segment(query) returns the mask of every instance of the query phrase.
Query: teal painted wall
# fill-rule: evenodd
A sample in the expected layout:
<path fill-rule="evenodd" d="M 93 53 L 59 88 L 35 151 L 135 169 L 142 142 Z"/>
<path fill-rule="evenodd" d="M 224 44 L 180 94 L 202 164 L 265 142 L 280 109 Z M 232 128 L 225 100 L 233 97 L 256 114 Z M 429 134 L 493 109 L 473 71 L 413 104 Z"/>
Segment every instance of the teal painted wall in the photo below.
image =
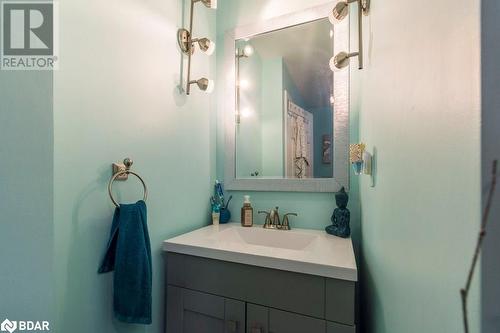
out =
<path fill-rule="evenodd" d="M 283 61 L 283 89 L 287 91 L 289 95 L 289 98 L 296 104 L 303 108 L 307 108 L 307 106 L 304 101 L 303 97 L 299 91 L 297 87 L 290 74 L 287 64 Z"/>
<path fill-rule="evenodd" d="M 376 155 L 376 186 L 372 189 L 369 177 L 351 177 L 351 209 L 353 213 L 353 238 L 357 247 L 361 241 L 362 260 L 358 260 L 360 271 L 363 312 L 362 331 L 379 333 L 406 332 L 461 332 L 459 290 L 465 279 L 479 220 L 479 54 L 479 1 L 462 2 L 458 5 L 448 0 L 438 4 L 428 1 L 408 3 L 410 7 L 401 12 L 400 1 L 392 0 L 383 4 L 373 2 L 371 16 L 365 19 L 365 40 L 367 48 L 366 69 L 362 72 L 352 71 L 351 142 L 364 141 Z M 333 194 L 273 193 L 253 192 L 254 209 L 264 209 L 276 204 L 284 211 L 299 211 L 300 217 L 292 224 L 298 227 L 322 228 L 329 219 L 333 206 Z M 255 18 L 263 19 L 319 4 L 326 1 L 309 2 L 277 0 L 223 2 L 218 14 L 229 19 L 217 21 L 218 40 L 222 42 L 225 31 L 239 25 L 252 23 Z M 471 300 L 470 309 L 473 331 L 478 332 L 479 303 L 476 284 Z M 421 19 L 420 14 L 429 6 L 435 8 L 422 24 L 412 26 L 403 33 L 394 28 Z M 362 231 L 359 225 L 357 180 L 361 178 L 362 210 Z M 429 49 L 440 54 L 421 63 Z M 243 192 L 235 192 L 234 205 L 241 204 Z M 223 145 L 224 131 L 218 128 L 218 145 Z M 223 163 L 218 163 L 217 177 L 223 176 Z M 224 154 L 222 149 L 218 154 L 218 160 L 223 162 Z M 218 59 L 218 72 L 222 71 L 222 60 Z M 356 28 L 356 18 L 352 16 L 351 26 Z M 464 68 L 463 63 L 476 64 Z M 224 110 L 219 106 L 219 118 Z"/>
<path fill-rule="evenodd" d="M 399 0 L 390 0 L 382 2 L 373 1 L 370 17 L 365 20 L 366 69 L 360 73 L 360 139 L 368 144 L 368 150 L 376 152 L 376 187 L 371 188 L 368 179 L 363 178 L 360 185 L 362 208 L 362 269 L 364 318 L 367 331 L 378 333 L 463 332 L 459 289 L 464 285 L 479 227 L 480 207 L 480 33 L 479 1 L 405 1 L 403 8 Z M 480 310 L 476 284 L 469 306 L 473 332 L 479 332 L 478 321 Z M 481 276 L 477 274 L 475 283 L 479 282 Z"/>
<path fill-rule="evenodd" d="M 309 111 L 313 114 L 314 120 L 314 173 L 315 177 L 320 178 L 330 178 L 333 173 L 333 163 L 329 164 L 323 164 L 323 135 L 330 135 L 330 138 L 333 138 L 333 129 L 332 125 L 333 119 L 333 106 L 328 107 L 323 107 L 311 109 Z M 333 154 L 333 149 L 331 148 L 331 153 Z M 332 156 L 332 163 L 333 161 L 333 155 Z"/>
<path fill-rule="evenodd" d="M 200 227 L 209 223 L 209 203 L 215 172 L 215 118 L 210 111 L 214 98 L 195 89 L 189 98 L 179 94 L 177 86 L 185 78 L 181 78 L 181 56 L 177 44 L 176 30 L 187 23 L 182 1 L 94 0 L 60 1 L 61 35 L 61 69 L 54 73 L 55 209 L 55 282 L 58 316 L 56 333 L 119 332 L 164 333 L 164 271 L 161 252 L 162 240 Z M 127 155 L 135 160 L 134 169 L 143 176 L 149 188 L 148 220 L 153 256 L 153 325 L 148 327 L 120 324 L 112 316 L 112 275 L 97 275 L 97 268 L 107 241 L 113 210 L 106 188 L 111 174 L 111 163 L 122 160 Z M 195 34 L 215 38 L 215 13 L 197 4 Z M 197 51 L 193 61 L 193 78 L 205 76 L 214 78 L 215 57 L 209 58 Z M 135 179 L 117 186 L 117 194 L 123 202 L 135 201 L 142 197 L 141 187 Z"/>
<path fill-rule="evenodd" d="M 53 238 L 53 147 L 52 83 L 53 77 L 51 72 L 19 71 L 0 71 L 0 213 L 0 262 L 2 267 L 0 271 L 0 322 L 7 318 L 14 320 L 47 320 L 53 322 L 53 308 L 54 298 L 52 286 L 53 276 L 53 258 L 52 254 Z"/>
<path fill-rule="evenodd" d="M 260 55 L 256 52 L 250 57 L 240 58 L 240 80 L 248 82 L 248 86 L 240 88 L 240 112 L 245 113 L 240 119 L 240 123 L 236 129 L 236 142 L 237 146 L 236 165 L 236 173 L 239 177 L 248 178 L 257 171 L 262 175 L 262 133 L 261 129 L 262 109 L 262 90 L 258 82 L 262 82 L 262 63 Z M 248 42 L 240 41 L 238 46 L 241 51 Z"/>
<path fill-rule="evenodd" d="M 268 177 L 282 177 L 284 173 L 283 127 L 283 58 L 262 59 L 262 82 L 261 86 L 262 92 L 262 115 L 261 119 L 262 139 L 262 165 L 263 171 L 262 175 Z"/>

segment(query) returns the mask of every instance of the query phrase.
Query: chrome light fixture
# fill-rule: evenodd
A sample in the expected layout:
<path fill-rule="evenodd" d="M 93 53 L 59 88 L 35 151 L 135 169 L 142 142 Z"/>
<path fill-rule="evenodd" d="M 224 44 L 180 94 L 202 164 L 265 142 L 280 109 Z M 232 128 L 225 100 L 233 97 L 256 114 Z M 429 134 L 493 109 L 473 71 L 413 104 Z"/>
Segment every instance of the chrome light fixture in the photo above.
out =
<path fill-rule="evenodd" d="M 349 58 L 357 56 L 359 63 L 359 69 L 363 69 L 363 40 L 362 17 L 364 15 L 369 15 L 370 0 L 340 0 L 335 6 L 329 16 L 329 19 L 332 24 L 337 24 L 344 19 L 349 13 L 349 5 L 353 3 L 358 3 L 358 41 L 359 47 L 358 52 L 349 53 L 345 52 L 341 52 L 331 59 L 330 66 L 332 70 L 339 70 L 348 66 L 350 62 Z"/>
<path fill-rule="evenodd" d="M 370 6 L 370 0 L 340 0 L 335 6 L 329 16 L 329 19 L 332 24 L 336 24 L 338 22 L 342 21 L 349 13 L 349 5 L 353 3 L 358 2 L 359 8 L 364 15 L 368 15 Z"/>
<path fill-rule="evenodd" d="M 202 39 L 195 40 L 198 44 L 201 50 L 208 55 L 212 55 L 214 53 L 216 45 L 214 42 L 207 38 L 200 38 Z"/>
<path fill-rule="evenodd" d="M 194 54 L 195 50 L 194 44 L 198 44 L 201 51 L 210 56 L 214 53 L 216 45 L 214 42 L 207 38 L 200 38 L 192 39 L 188 30 L 186 29 L 180 29 L 178 32 L 178 40 L 179 46 L 184 54 L 189 55 L 189 53 Z"/>
<path fill-rule="evenodd" d="M 242 49 L 241 56 L 244 57 L 251 57 L 254 53 L 254 49 L 252 45 L 248 44 Z"/>
<path fill-rule="evenodd" d="M 254 53 L 254 49 L 252 45 L 248 44 L 241 49 L 237 48 L 235 53 L 236 61 L 236 124 L 240 124 L 241 120 L 241 116 L 246 112 L 241 112 L 240 107 L 241 109 L 241 90 L 242 86 L 240 78 L 240 60 L 243 58 L 247 58 L 251 57 Z"/>
<path fill-rule="evenodd" d="M 332 71 L 337 71 L 342 69 L 348 66 L 350 62 L 350 58 L 352 57 L 359 56 L 358 52 L 349 53 L 343 52 L 341 52 L 338 54 L 330 60 L 330 67 Z"/>
<path fill-rule="evenodd" d="M 213 81 L 203 78 L 199 80 L 191 80 L 191 64 L 192 56 L 195 50 L 195 44 L 198 44 L 200 50 L 208 55 L 212 55 L 215 50 L 215 43 L 207 38 L 193 38 L 192 34 L 193 32 L 193 12 L 195 3 L 200 2 L 208 8 L 215 9 L 217 8 L 217 0 L 191 0 L 190 21 L 190 25 L 189 29 L 179 29 L 177 34 L 179 46 L 183 53 L 188 56 L 187 85 L 185 94 L 190 95 L 192 84 L 196 83 L 201 90 L 208 92 L 212 92 L 214 84 Z"/>
<path fill-rule="evenodd" d="M 349 3 L 352 3 L 358 1 L 356 0 L 350 0 L 346 1 L 341 1 L 336 4 L 334 8 L 330 14 L 328 18 L 332 24 L 335 24 L 339 22 L 345 18 L 348 14 L 349 10 Z"/>
<path fill-rule="evenodd" d="M 192 84 L 196 84 L 200 90 L 205 92 L 208 93 L 212 93 L 214 89 L 214 81 L 206 78 L 202 78 L 198 80 L 193 80 L 188 83 L 188 86 L 191 86 Z"/>
<path fill-rule="evenodd" d="M 217 9 L 217 0 L 194 0 L 194 2 L 201 2 L 208 8 L 213 9 Z"/>

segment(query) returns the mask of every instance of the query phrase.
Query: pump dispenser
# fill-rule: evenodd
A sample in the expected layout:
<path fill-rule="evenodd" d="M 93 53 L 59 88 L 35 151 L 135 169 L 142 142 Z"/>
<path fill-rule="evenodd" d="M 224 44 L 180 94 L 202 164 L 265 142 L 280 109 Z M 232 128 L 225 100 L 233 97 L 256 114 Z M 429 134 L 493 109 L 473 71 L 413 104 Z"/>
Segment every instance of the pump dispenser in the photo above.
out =
<path fill-rule="evenodd" d="M 245 195 L 244 198 L 244 203 L 242 208 L 241 209 L 241 225 L 244 227 L 252 227 L 253 225 L 253 208 L 252 208 L 249 195 Z"/>

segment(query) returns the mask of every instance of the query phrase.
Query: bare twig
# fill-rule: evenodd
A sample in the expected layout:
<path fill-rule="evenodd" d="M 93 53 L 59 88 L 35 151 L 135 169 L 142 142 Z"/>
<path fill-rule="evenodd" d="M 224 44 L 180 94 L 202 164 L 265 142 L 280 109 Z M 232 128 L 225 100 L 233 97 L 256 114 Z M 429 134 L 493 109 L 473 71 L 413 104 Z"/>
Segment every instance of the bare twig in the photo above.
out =
<path fill-rule="evenodd" d="M 461 289 L 460 291 L 462 303 L 463 319 L 465 333 L 469 333 L 469 327 L 467 311 L 467 304 L 468 296 L 472 280 L 474 275 L 475 269 L 479 255 L 480 254 L 483 242 L 486 235 L 486 229 L 491 208 L 492 201 L 494 196 L 496 187 L 497 179 L 497 168 L 498 160 L 493 161 L 490 187 L 485 208 L 483 212 L 481 225 L 481 229 L 479 233 L 475 250 L 471 266 L 469 270 L 468 276 L 465 288 Z"/>

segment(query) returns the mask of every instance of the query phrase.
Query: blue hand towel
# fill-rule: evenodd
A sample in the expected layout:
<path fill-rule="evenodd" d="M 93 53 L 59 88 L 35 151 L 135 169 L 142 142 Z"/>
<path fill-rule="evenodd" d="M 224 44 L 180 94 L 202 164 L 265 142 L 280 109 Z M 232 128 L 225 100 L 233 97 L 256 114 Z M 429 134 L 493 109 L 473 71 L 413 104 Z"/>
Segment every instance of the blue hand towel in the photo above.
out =
<path fill-rule="evenodd" d="M 151 314 L 152 298 L 152 267 L 150 242 L 147 225 L 147 209 L 144 201 L 139 201 L 135 204 L 123 204 L 116 208 L 113 219 L 109 242 L 104 258 L 98 271 L 100 274 L 114 271 L 114 313 L 116 318 L 122 322 L 140 324 L 151 324 L 152 320 Z"/>

